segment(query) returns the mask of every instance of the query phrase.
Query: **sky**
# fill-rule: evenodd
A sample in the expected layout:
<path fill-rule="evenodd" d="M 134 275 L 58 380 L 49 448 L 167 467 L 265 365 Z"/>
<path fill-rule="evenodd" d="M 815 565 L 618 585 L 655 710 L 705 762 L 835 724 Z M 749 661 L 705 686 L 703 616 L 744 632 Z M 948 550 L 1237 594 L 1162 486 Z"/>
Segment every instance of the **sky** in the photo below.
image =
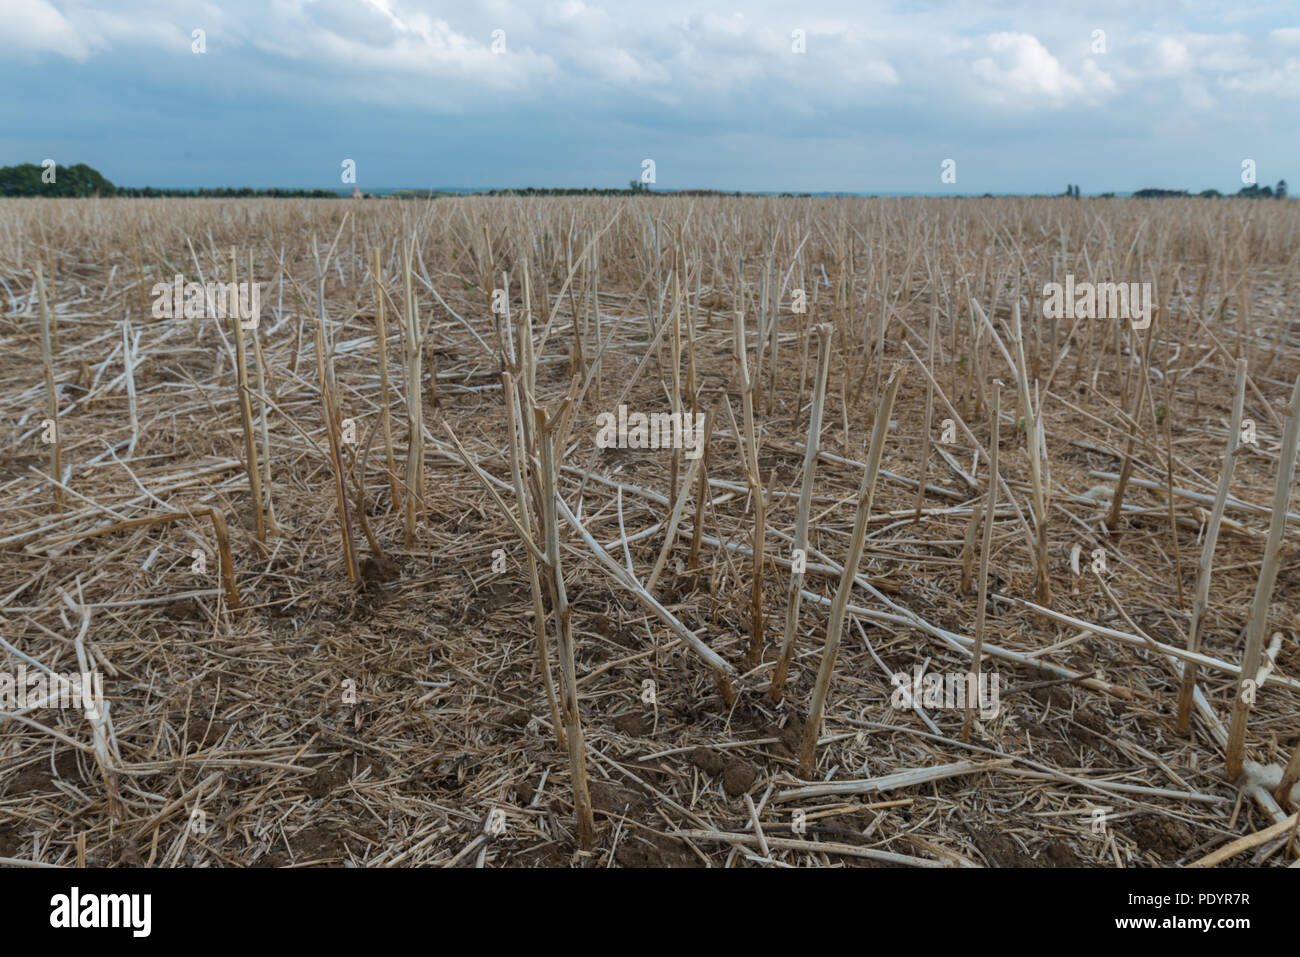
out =
<path fill-rule="evenodd" d="M 254 2 L 0 0 L 0 163 L 88 163 L 118 185 L 342 188 L 348 159 L 361 189 L 404 187 L 624 187 L 653 161 L 654 189 L 956 193 L 1060 193 L 1072 182 L 1086 194 L 1148 187 L 1240 190 L 1244 161 L 1253 160 L 1259 184 L 1300 180 L 1300 3 L 1144 2 L 777 2 L 510 0 L 269 0 Z"/>

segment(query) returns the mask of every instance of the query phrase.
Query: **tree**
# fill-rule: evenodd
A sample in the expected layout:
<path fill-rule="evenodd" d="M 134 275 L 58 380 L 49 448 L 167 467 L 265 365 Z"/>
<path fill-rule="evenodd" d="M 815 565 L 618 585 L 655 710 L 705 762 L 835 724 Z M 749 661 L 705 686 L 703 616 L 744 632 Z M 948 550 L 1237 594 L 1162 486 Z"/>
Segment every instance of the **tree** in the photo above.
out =
<path fill-rule="evenodd" d="M 1282 178 L 1278 183 L 1275 189 L 1275 197 L 1279 199 L 1286 199 L 1288 195 L 1288 189 L 1286 181 Z"/>

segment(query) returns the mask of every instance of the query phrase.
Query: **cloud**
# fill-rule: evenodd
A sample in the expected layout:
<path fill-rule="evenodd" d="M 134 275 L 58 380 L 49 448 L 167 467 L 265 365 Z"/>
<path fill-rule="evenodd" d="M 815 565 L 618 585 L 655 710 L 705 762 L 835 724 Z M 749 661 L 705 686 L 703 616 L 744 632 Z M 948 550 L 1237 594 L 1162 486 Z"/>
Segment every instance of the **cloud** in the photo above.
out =
<path fill-rule="evenodd" d="M 35 53 L 55 53 L 78 61 L 86 59 L 90 53 L 90 46 L 60 11 L 46 0 L 0 0 L 0 22 L 5 28 L 0 34 L 0 48 Z"/>
<path fill-rule="evenodd" d="M 974 93 L 993 103 L 1031 108 L 1043 105 L 1061 106 L 1072 100 L 1086 99 L 1114 92 L 1114 84 L 1109 75 L 1089 59 L 1085 60 L 1079 75 L 1071 74 L 1035 36 L 1026 33 L 998 32 L 985 37 L 985 48 L 993 55 L 978 58 L 971 63 L 971 73 L 982 82 Z"/>
<path fill-rule="evenodd" d="M 1220 79 L 1220 84 L 1224 89 L 1242 93 L 1252 96 L 1271 96 L 1289 99 L 1300 98 L 1300 58 L 1288 58 L 1280 67 L 1256 70 Z"/>
<path fill-rule="evenodd" d="M 50 138 L 91 161 L 105 149 L 105 128 L 126 130 L 119 153 L 143 172 L 122 177 L 141 184 L 151 171 L 179 169 L 205 149 L 201 142 L 179 146 L 149 131 L 181 127 L 197 116 L 221 116 L 265 147 L 261 157 L 221 157 L 235 169 L 259 170 L 276 151 L 301 158 L 301 169 L 336 168 L 335 155 L 360 155 L 359 141 L 375 147 L 364 167 L 399 185 L 477 183 L 485 176 L 522 175 L 624 183 L 647 154 L 660 160 L 661 181 L 699 186 L 701 169 L 725 185 L 806 186 L 830 176 L 893 177 L 936 183 L 939 160 L 959 157 L 965 189 L 1021 188 L 1025 171 L 1051 170 L 1054 191 L 1067 161 L 1142 170 L 1163 149 L 1161 170 L 1132 177 L 1145 186 L 1177 162 L 1209 163 L 1198 144 L 1227 142 L 1265 131 L 1259 150 L 1300 157 L 1300 132 L 1275 120 L 1300 94 L 1300 30 L 1266 10 L 1249 14 L 1223 0 L 1153 0 L 1139 12 L 1126 0 L 1093 0 L 1087 11 L 1047 10 L 1023 0 L 940 0 L 903 6 L 890 0 L 731 0 L 723 7 L 690 0 L 657 0 L 653 7 L 603 0 L 0 0 L 0 83 L 40 83 L 46 97 L 13 104 L 4 139 L 7 152 L 45 151 Z M 973 182 L 981 163 L 1009 177 L 1012 153 L 1024 166 L 1014 183 Z M 1049 149 L 1040 136 L 1045 122 L 1067 127 Z M 206 30 L 207 54 L 190 53 L 190 32 Z M 1106 52 L 1091 50 L 1095 29 L 1106 30 Z M 804 30 L 806 53 L 791 48 L 793 30 Z M 1155 123 L 1160 131 L 1149 149 L 1136 149 Z M 496 30 L 503 31 L 504 52 L 493 51 Z M 174 166 L 150 166 L 164 154 Z"/>

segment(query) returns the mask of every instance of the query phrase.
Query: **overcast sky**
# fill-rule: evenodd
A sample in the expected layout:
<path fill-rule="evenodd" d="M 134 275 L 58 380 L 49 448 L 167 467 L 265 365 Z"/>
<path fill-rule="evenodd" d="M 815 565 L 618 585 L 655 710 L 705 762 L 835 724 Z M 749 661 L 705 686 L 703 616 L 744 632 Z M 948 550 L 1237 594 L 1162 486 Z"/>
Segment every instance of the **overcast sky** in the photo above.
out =
<path fill-rule="evenodd" d="M 1108 2 L 1052 3 L 692 2 L 277 0 L 258 2 L 0 0 L 0 163 L 86 162 L 122 185 L 339 187 L 342 160 L 354 159 L 361 187 L 624 186 L 653 158 L 657 188 L 881 192 L 1058 192 L 1075 182 L 1087 193 L 1145 187 L 1240 189 L 1242 160 L 1254 159 L 1261 185 L 1289 177 L 1300 187 L 1300 6 L 1295 3 Z M 940 182 L 945 159 L 955 160 L 956 184 Z M 193 53 L 195 29 L 205 30 L 206 53 Z M 799 29 L 807 52 L 793 52 Z"/>

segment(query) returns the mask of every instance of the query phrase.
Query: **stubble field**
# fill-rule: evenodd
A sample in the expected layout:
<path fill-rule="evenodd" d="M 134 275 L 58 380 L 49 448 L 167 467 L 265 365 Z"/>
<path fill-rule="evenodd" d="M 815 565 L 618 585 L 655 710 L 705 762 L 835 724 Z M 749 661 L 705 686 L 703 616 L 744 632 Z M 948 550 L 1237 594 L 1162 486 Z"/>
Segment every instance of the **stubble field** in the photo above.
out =
<path fill-rule="evenodd" d="M 1300 764 L 1300 507 L 1292 503 L 1298 421 L 1300 212 L 1292 201 L 1218 200 L 636 198 L 632 199 L 466 198 L 425 201 L 14 200 L 0 205 L 0 673 L 101 673 L 105 708 L 47 707 L 14 679 L 0 705 L 0 858 L 6 863 L 180 866 L 1286 866 L 1292 862 Z M 1150 319 L 1044 314 L 1047 284 L 1149 283 Z M 185 284 L 260 282 L 256 321 L 198 297 L 187 315 Z M 620 409 L 667 429 L 663 443 L 600 433 Z"/>

